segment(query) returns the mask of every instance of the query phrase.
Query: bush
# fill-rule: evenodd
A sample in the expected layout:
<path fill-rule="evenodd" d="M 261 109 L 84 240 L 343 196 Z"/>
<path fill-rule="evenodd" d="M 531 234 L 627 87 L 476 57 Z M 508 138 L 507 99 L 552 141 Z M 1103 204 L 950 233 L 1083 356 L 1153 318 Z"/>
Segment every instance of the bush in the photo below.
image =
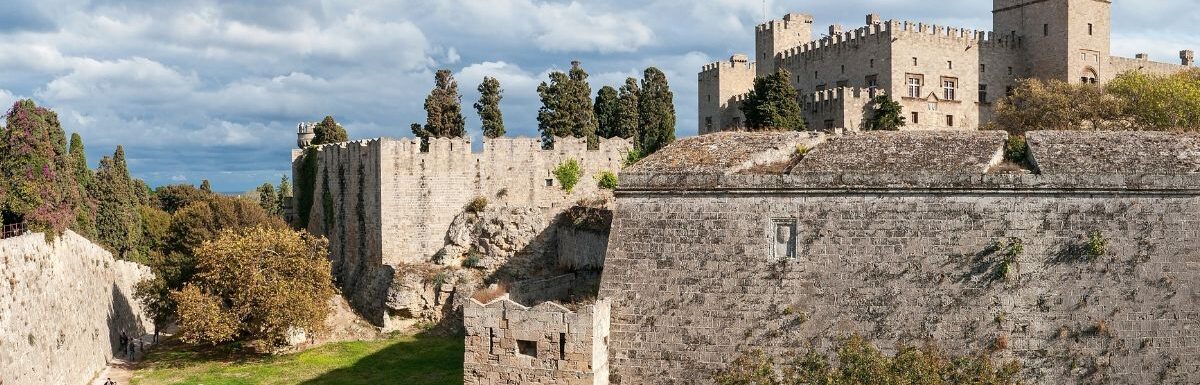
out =
<path fill-rule="evenodd" d="M 1108 242 L 1107 240 L 1100 231 L 1094 231 L 1089 234 L 1089 239 L 1087 245 L 1087 254 L 1090 259 L 1096 259 L 1108 253 Z"/>
<path fill-rule="evenodd" d="M 554 174 L 562 187 L 567 193 L 571 193 L 581 177 L 581 169 L 579 163 L 574 159 L 569 159 L 558 165 L 554 171 Z"/>
<path fill-rule="evenodd" d="M 1014 135 L 1010 135 L 1006 144 L 1004 156 L 1006 160 L 1019 164 L 1023 164 L 1027 161 L 1028 149 L 1026 140 L 1024 136 Z"/>
<path fill-rule="evenodd" d="M 916 346 L 900 346 L 895 356 L 888 356 L 863 338 L 856 335 L 841 340 L 835 347 L 836 363 L 826 356 L 810 350 L 780 365 L 776 365 L 773 359 L 761 351 L 754 351 L 737 358 L 730 366 L 717 374 L 715 382 L 722 385 L 828 384 L 960 384 L 1001 385 L 1018 383 L 1019 364 L 1013 361 L 997 366 L 986 355 L 970 356 L 951 356 L 932 345 Z"/>
<path fill-rule="evenodd" d="M 618 186 L 618 180 L 617 175 L 610 171 L 605 171 L 601 172 L 597 177 L 598 181 L 598 187 L 602 189 L 615 190 Z"/>
<path fill-rule="evenodd" d="M 473 199 L 466 207 L 467 212 L 475 213 L 479 213 L 483 212 L 486 208 L 488 204 L 488 199 L 482 196 L 480 196 Z"/>
<path fill-rule="evenodd" d="M 646 156 L 638 149 L 634 148 L 627 152 L 625 160 L 623 162 L 623 167 L 628 167 L 636 163 Z"/>

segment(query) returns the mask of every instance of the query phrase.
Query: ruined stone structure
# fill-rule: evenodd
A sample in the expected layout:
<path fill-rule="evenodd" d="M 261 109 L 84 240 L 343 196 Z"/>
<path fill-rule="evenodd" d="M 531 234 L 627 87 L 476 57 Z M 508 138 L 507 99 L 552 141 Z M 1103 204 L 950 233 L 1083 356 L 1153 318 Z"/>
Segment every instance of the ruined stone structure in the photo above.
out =
<path fill-rule="evenodd" d="M 858 333 L 887 351 L 898 343 L 933 342 L 959 355 L 990 351 L 995 358 L 1019 360 L 1028 383 L 1200 383 L 1200 311 L 1200 271 L 1200 135 L 1139 132 L 1030 132 L 1028 166 L 1003 163 L 1004 133 L 983 131 L 866 133 L 837 137 L 799 133 L 720 133 L 681 140 L 623 172 L 599 298 L 611 301 L 612 318 L 607 350 L 612 384 L 703 384 L 740 353 L 761 348 L 773 354 L 812 346 L 825 353 L 837 337 Z"/>
<path fill-rule="evenodd" d="M 588 150 L 586 139 L 558 138 L 553 149 L 542 149 L 539 138 L 499 138 L 486 140 L 480 153 L 473 153 L 470 139 L 431 139 L 427 151 L 422 151 L 418 139 L 374 139 L 317 146 L 313 149 L 317 165 L 308 231 L 328 237 L 336 280 L 355 309 L 374 323 L 386 326 L 395 322 L 413 322 L 449 301 L 454 286 L 425 275 L 436 262 L 452 265 L 462 263 L 461 256 L 444 256 L 453 222 L 477 196 L 488 199 L 488 207 L 504 208 L 506 216 L 527 211 L 542 217 L 540 228 L 533 229 L 540 240 L 553 236 L 552 218 L 582 198 L 600 194 L 595 177 L 604 171 L 618 172 L 631 146 L 625 139 L 601 139 L 597 150 Z M 582 171 L 578 185 L 569 193 L 564 190 L 552 170 L 570 159 L 578 161 Z M 300 188 L 303 150 L 293 151 L 294 180 Z M 525 244 L 505 244 L 509 248 L 533 247 Z M 524 228 L 520 223 L 507 228 Z M 553 253 L 555 246 L 544 246 Z"/>
<path fill-rule="evenodd" d="M 609 383 L 607 345 L 609 335 L 610 303 L 606 300 L 564 306 L 557 302 L 516 302 L 520 300 L 539 298 L 566 299 L 581 279 L 576 274 L 528 282 L 513 287 L 508 294 L 482 302 L 472 297 L 464 305 L 464 325 L 466 332 L 464 366 L 464 383 L 471 385 L 530 384 L 590 384 L 601 385 Z M 522 303 L 537 304 L 528 307 Z"/>
<path fill-rule="evenodd" d="M 0 368 L 0 384 L 84 384 L 95 377 L 115 355 L 120 355 L 119 339 L 122 331 L 134 338 L 153 332 L 151 321 L 133 297 L 135 284 L 152 276 L 149 268 L 130 262 L 117 260 L 108 252 L 75 233 L 69 231 L 49 243 L 43 234 L 33 233 L 0 241 Z"/>
<path fill-rule="evenodd" d="M 734 54 L 729 60 L 705 65 L 699 74 L 699 133 L 705 134 L 743 126 L 744 115 L 738 109 L 756 78 L 774 73 L 779 67 L 788 70 L 800 95 L 809 129 L 862 129 L 873 97 L 885 92 L 901 103 L 906 113 L 907 129 L 974 129 L 991 120 L 993 102 L 1006 94 L 1019 78 L 1055 79 L 1074 82 L 1105 83 L 1121 73 L 1133 70 L 1160 74 L 1171 73 L 1194 66 L 1193 51 L 1180 51 L 1180 64 L 1154 63 L 1143 53 L 1133 59 L 1110 56 L 1111 2 L 1096 0 L 993 0 L 993 30 L 986 31 L 893 20 L 884 21 L 878 15 L 867 15 L 866 26 L 847 31 L 837 24 L 829 27 L 827 36 L 814 39 L 813 16 L 793 13 L 757 26 L 754 63 L 745 54 Z"/>

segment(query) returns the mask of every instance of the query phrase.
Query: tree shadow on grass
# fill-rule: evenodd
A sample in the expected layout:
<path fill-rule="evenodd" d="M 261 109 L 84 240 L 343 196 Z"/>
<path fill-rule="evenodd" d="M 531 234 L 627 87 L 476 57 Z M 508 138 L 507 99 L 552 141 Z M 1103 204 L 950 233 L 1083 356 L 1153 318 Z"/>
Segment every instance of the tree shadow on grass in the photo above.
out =
<path fill-rule="evenodd" d="M 308 385 L 327 385 L 392 384 L 415 385 L 446 385 L 463 383 L 463 362 L 464 348 L 462 336 L 445 336 L 423 333 L 411 338 L 405 338 L 375 353 L 362 358 L 349 367 L 333 370 L 301 384 Z"/>

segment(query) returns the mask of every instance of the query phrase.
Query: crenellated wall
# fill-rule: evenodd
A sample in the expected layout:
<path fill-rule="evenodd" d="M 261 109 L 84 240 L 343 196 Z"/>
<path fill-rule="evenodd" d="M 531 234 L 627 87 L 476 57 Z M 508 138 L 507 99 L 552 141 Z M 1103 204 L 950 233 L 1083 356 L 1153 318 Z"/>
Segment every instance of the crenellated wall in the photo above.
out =
<path fill-rule="evenodd" d="M 626 139 L 600 139 L 598 150 L 588 150 L 585 138 L 558 138 L 553 149 L 543 149 L 537 138 L 498 138 L 485 141 L 482 152 L 474 153 L 470 139 L 434 138 L 424 153 L 418 140 L 382 138 L 317 146 L 318 164 L 308 231 L 329 237 L 335 276 L 343 292 L 358 311 L 377 324 L 385 325 L 389 322 L 388 301 L 409 297 L 393 278 L 412 272 L 406 270 L 431 263 L 434 255 L 446 245 L 447 232 L 453 220 L 476 197 L 486 198 L 490 205 L 534 207 L 550 219 L 582 198 L 600 193 L 596 177 L 603 171 L 618 172 L 632 144 Z M 581 169 L 580 180 L 571 193 L 565 192 L 552 171 L 569 159 L 577 160 Z M 303 152 L 296 149 L 293 153 L 294 173 L 298 169 Z"/>
<path fill-rule="evenodd" d="M 152 277 L 149 268 L 131 262 L 116 260 L 106 250 L 69 230 L 50 243 L 43 234 L 33 233 L 0 241 L 0 369 L 0 384 L 84 384 L 95 377 L 115 355 L 122 355 L 119 339 L 123 331 L 130 337 L 139 337 L 153 332 L 152 324 L 133 295 L 136 283 Z"/>

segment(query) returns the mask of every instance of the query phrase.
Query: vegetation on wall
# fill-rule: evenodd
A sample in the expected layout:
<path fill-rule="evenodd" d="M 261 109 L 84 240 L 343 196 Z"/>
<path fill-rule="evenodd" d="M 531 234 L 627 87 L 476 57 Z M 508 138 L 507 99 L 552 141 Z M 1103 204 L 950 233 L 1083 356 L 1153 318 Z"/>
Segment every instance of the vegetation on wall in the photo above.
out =
<path fill-rule="evenodd" d="M 315 186 L 318 168 L 318 150 L 314 147 L 310 147 L 305 150 L 297 176 L 296 195 L 296 225 L 300 228 L 308 228 L 309 223 L 314 200 Z"/>
<path fill-rule="evenodd" d="M 553 173 L 559 182 L 561 186 L 567 193 L 571 193 L 573 189 L 580 179 L 581 175 L 581 169 L 577 160 L 573 159 L 568 159 L 556 167 Z"/>
<path fill-rule="evenodd" d="M 790 73 L 785 69 L 780 68 L 774 74 L 763 77 L 755 78 L 753 87 L 740 109 L 746 117 L 746 128 L 751 131 L 766 130 L 792 130 L 797 131 L 805 129 L 805 124 L 797 90 L 790 83 Z"/>
<path fill-rule="evenodd" d="M 503 97 L 503 91 L 498 80 L 493 77 L 485 77 L 477 89 L 481 95 L 479 101 L 474 104 L 474 107 L 478 113 L 482 122 L 482 127 L 483 135 L 487 138 L 495 138 L 503 136 L 506 132 L 499 104 Z"/>
<path fill-rule="evenodd" d="M 611 171 L 605 170 L 600 173 L 597 177 L 598 187 L 602 189 L 615 190 L 618 186 L 618 178 L 616 174 Z"/>
<path fill-rule="evenodd" d="M 779 362 L 761 351 L 756 351 L 743 355 L 735 360 L 715 377 L 715 383 L 722 385 L 773 385 L 796 384 L 823 385 L 859 384 L 887 385 L 916 384 L 946 384 L 1005 385 L 1020 383 L 1018 376 L 1021 367 L 1014 361 L 997 364 L 984 354 L 973 356 L 953 356 L 930 344 L 922 346 L 900 346 L 896 354 L 889 357 L 861 336 L 854 335 L 840 340 L 834 348 L 836 359 L 810 350 L 792 355 L 787 362 Z"/>
<path fill-rule="evenodd" d="M 327 252 L 328 243 L 325 239 L 286 229 L 260 227 L 239 233 L 228 230 L 196 249 L 196 276 L 183 289 L 170 294 L 178 304 L 180 336 L 185 342 L 214 344 L 231 341 L 244 342 L 246 347 L 263 352 L 287 345 L 289 337 L 296 331 L 311 333 L 320 331 L 329 312 L 328 300 L 335 294 Z"/>
<path fill-rule="evenodd" d="M 906 119 L 903 114 L 903 108 L 901 104 L 893 99 L 888 94 L 883 94 L 875 97 L 871 102 L 874 107 L 873 114 L 867 124 L 867 128 L 873 130 L 897 130 L 906 125 Z"/>

